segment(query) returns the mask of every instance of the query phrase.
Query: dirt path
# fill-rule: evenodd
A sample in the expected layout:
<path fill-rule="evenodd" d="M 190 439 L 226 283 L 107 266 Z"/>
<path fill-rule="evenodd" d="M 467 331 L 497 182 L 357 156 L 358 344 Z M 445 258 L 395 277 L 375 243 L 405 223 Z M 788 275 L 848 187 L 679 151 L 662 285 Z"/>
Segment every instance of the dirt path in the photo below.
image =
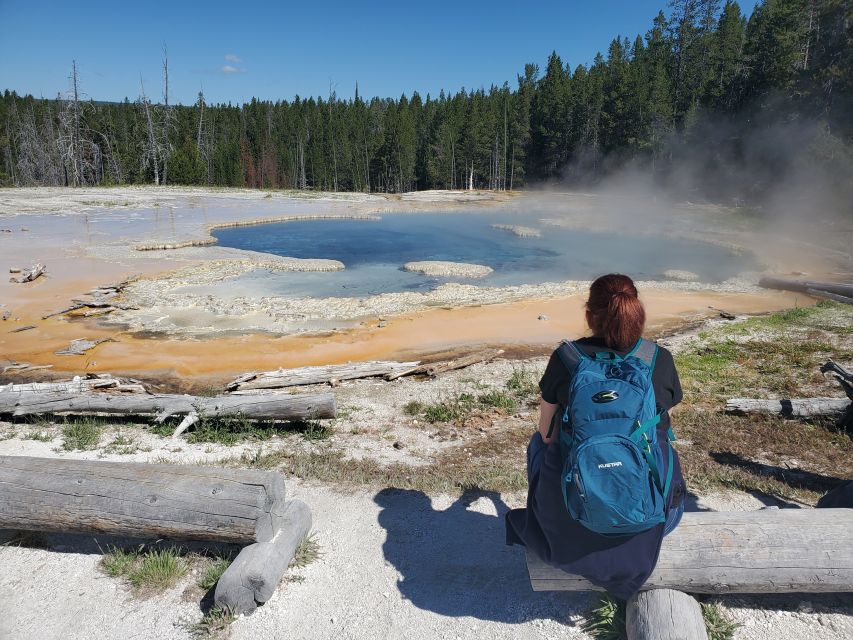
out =
<path fill-rule="evenodd" d="M 271 640 L 285 637 L 318 639 L 431 638 L 590 638 L 579 629 L 596 596 L 586 593 L 535 593 L 530 590 L 521 549 L 503 545 L 503 516 L 508 506 L 519 506 L 523 497 L 480 494 L 429 497 L 417 491 L 381 490 L 342 494 L 326 488 L 291 482 L 292 495 L 310 503 L 314 516 L 314 526 L 323 556 L 307 568 L 294 571 L 303 581 L 284 581 L 272 599 L 251 616 L 237 620 L 231 627 L 232 640 Z M 96 634 L 99 640 L 157 639 L 182 640 L 191 637 L 187 625 L 201 618 L 198 601 L 183 598 L 189 579 L 164 594 L 146 599 L 135 598 L 124 587 L 98 570 L 99 550 L 90 538 L 66 537 L 52 551 L 0 546 L 0 611 L 13 613 L 0 616 L 0 636 L 6 640 L 88 640 Z M 853 636 L 852 599 L 836 596 L 766 598 L 729 597 L 722 600 L 743 627 L 737 632 L 737 640 L 841 640 Z M 711 495 L 698 501 L 699 508 L 754 509 L 764 505 L 748 495 Z"/>

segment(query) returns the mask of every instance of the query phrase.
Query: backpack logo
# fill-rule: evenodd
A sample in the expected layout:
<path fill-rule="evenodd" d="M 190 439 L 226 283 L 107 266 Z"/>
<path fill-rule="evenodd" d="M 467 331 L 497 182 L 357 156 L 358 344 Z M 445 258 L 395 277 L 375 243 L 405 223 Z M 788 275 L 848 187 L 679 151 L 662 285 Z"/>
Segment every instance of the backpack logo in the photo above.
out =
<path fill-rule="evenodd" d="M 598 468 L 601 469 L 608 469 L 616 467 L 621 467 L 623 462 L 619 461 L 614 461 L 616 462 L 610 462 L 606 463 L 598 464 Z"/>
<path fill-rule="evenodd" d="M 596 393 L 592 398 L 592 401 L 596 403 L 607 403 L 612 402 L 618 399 L 619 395 L 617 391 L 613 390 L 607 390 Z"/>

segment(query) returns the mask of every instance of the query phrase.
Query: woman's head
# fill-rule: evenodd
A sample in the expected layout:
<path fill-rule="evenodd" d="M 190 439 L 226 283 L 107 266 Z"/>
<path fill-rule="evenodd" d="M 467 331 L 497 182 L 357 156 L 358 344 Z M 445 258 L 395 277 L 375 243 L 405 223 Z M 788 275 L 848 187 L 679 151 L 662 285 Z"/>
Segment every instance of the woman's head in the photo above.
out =
<path fill-rule="evenodd" d="M 617 274 L 610 274 L 600 277 L 592 283 L 586 307 L 586 319 L 594 334 L 604 339 L 606 345 L 611 349 L 624 350 L 631 348 L 643 334 L 645 320 L 645 312 L 633 282 L 628 276 Z"/>

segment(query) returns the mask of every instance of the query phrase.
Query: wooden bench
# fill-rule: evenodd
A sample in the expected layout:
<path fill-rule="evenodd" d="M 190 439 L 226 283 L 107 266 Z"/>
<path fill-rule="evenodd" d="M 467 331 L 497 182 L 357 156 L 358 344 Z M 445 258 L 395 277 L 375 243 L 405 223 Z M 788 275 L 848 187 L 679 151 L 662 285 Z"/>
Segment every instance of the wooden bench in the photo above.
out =
<path fill-rule="evenodd" d="M 633 597 L 627 604 L 628 640 L 680 640 L 686 638 L 706 638 L 700 607 L 694 599 L 682 592 L 706 594 L 808 592 L 853 592 L 853 509 L 770 509 L 748 512 L 704 512 L 686 513 L 677 529 L 664 539 L 657 566 L 641 592 Z M 527 565 L 533 591 L 575 590 L 601 590 L 582 577 L 569 574 L 548 565 L 533 554 L 527 553 Z"/>
<path fill-rule="evenodd" d="M 247 544 L 218 582 L 215 593 L 216 604 L 236 614 L 250 612 L 271 597 L 298 545 L 311 527 L 311 514 L 308 506 L 298 500 L 286 501 L 284 478 L 279 474 L 265 471 L 178 465 L 170 465 L 1 456 L 0 461 L 0 528 L 50 532 L 97 533 L 145 538 L 165 538 L 181 540 L 203 540 Z"/>

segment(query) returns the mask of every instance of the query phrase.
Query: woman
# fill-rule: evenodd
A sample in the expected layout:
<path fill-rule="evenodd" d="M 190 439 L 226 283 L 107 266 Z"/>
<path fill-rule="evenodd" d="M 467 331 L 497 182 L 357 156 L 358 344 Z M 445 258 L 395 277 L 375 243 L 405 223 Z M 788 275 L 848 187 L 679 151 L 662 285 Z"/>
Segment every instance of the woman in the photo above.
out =
<path fill-rule="evenodd" d="M 627 599 L 640 588 L 654 569 L 664 535 L 674 529 L 681 517 L 686 489 L 677 455 L 670 457 L 664 448 L 670 446 L 667 436 L 670 426 L 669 410 L 682 400 L 682 392 L 672 356 L 666 349 L 659 347 L 652 364 L 652 384 L 660 421 L 657 426 L 657 446 L 661 448 L 662 475 L 667 474 L 672 459 L 671 485 L 664 504 L 666 520 L 641 533 L 615 536 L 596 533 L 575 520 L 568 511 L 561 483 L 564 479 L 563 462 L 559 441 L 572 375 L 557 350 L 552 355 L 540 383 L 541 396 L 539 425 L 528 446 L 528 471 L 529 489 L 526 509 L 513 510 L 507 514 L 507 544 L 523 544 L 549 564 L 586 578 L 618 598 Z M 632 280 L 625 275 L 611 274 L 597 279 L 591 286 L 586 308 L 586 319 L 593 335 L 573 343 L 586 356 L 603 358 L 609 351 L 625 358 L 639 342 L 645 325 L 645 312 Z"/>

